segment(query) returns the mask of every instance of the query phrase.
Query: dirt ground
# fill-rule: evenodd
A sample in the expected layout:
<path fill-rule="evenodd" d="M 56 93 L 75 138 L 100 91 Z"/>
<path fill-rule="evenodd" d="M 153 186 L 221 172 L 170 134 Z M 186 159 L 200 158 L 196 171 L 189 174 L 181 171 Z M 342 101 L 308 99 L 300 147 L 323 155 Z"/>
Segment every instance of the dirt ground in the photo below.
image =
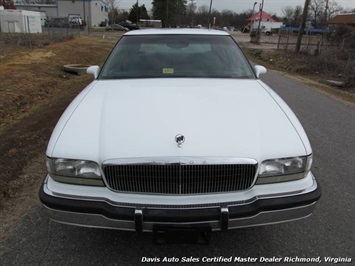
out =
<path fill-rule="evenodd" d="M 59 117 L 70 102 L 93 78 L 85 75 L 81 76 L 69 74 L 62 71 L 61 67 L 66 64 L 102 64 L 104 60 L 116 42 L 117 38 L 109 38 L 83 36 L 64 42 L 51 44 L 47 46 L 30 50 L 24 49 L 6 55 L 0 58 L 0 169 L 0 215 L 1 219 L 0 234 L 0 247 L 4 240 L 6 232 L 15 226 L 38 199 L 37 193 L 41 182 L 46 172 L 45 165 L 45 150 L 51 133 Z M 251 59 L 257 63 L 263 63 L 272 68 L 272 64 L 257 58 L 249 52 Z M 309 83 L 314 86 L 318 84 Z"/>
<path fill-rule="evenodd" d="M 63 72 L 61 68 L 64 64 L 102 64 L 104 60 L 116 42 L 115 38 L 109 39 L 83 37 L 64 42 L 52 44 L 43 48 L 29 50 L 24 49 L 0 58 L 0 170 L 0 215 L 1 219 L 0 234 L 0 241 L 2 240 L 6 231 L 22 217 L 38 198 L 37 194 L 40 183 L 45 174 L 45 149 L 51 133 L 59 117 L 70 102 L 93 78 L 85 75 L 81 76 L 74 75 Z"/>

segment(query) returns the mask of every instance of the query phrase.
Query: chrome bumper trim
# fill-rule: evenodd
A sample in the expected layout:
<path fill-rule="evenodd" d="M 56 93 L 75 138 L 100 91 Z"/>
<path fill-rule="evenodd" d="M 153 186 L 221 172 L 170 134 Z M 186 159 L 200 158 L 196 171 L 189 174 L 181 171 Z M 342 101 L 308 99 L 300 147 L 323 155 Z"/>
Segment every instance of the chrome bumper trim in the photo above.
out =
<path fill-rule="evenodd" d="M 51 219 L 57 222 L 65 224 L 94 228 L 113 229 L 129 231 L 137 231 L 136 225 L 135 221 L 116 220 L 110 219 L 104 216 L 96 214 L 91 214 L 77 213 L 54 210 L 46 208 L 46 210 Z M 228 229 L 233 229 L 246 227 L 250 227 L 274 224 L 293 221 L 309 217 L 312 213 L 315 207 L 316 202 L 315 202 L 305 206 L 280 210 L 261 212 L 254 216 L 234 219 L 230 219 L 228 222 Z M 192 226 L 202 225 L 211 226 L 213 231 L 217 231 L 224 229 L 221 221 L 203 221 L 191 223 L 167 223 L 145 222 L 143 216 L 142 228 L 141 232 L 153 232 L 153 226 L 157 224 L 169 226 L 180 226 L 187 225 Z"/>
<path fill-rule="evenodd" d="M 49 189 L 46 185 L 49 177 L 46 177 L 43 182 L 44 186 L 43 187 L 44 193 L 50 196 L 74 200 L 80 200 L 100 202 L 104 202 L 112 206 L 117 207 L 146 208 L 174 209 L 193 209 L 208 208 L 236 206 L 245 205 L 250 204 L 258 200 L 276 198 L 280 198 L 284 197 L 291 196 L 303 195 L 311 192 L 316 190 L 319 186 L 314 176 L 312 175 L 313 182 L 311 186 L 306 188 L 305 189 L 281 194 L 279 193 L 256 196 L 245 200 L 234 201 L 220 202 L 200 204 L 169 205 L 161 204 L 148 204 L 137 203 L 119 202 L 113 201 L 107 198 L 101 198 L 88 196 L 82 197 L 84 196 L 69 195 L 62 193 L 54 192 Z"/>

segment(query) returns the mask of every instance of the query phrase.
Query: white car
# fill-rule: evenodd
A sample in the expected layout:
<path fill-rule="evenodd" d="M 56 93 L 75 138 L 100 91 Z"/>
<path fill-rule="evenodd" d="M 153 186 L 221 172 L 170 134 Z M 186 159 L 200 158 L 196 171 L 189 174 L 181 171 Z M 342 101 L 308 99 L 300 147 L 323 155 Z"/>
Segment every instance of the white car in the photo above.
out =
<path fill-rule="evenodd" d="M 251 66 L 232 37 L 227 32 L 201 29 L 153 29 L 130 31 L 122 36 L 101 69 L 97 66 L 92 66 L 86 71 L 96 79 L 76 97 L 61 117 L 53 132 L 47 148 L 47 173 L 40 190 L 40 198 L 52 219 L 62 223 L 84 226 L 148 232 L 168 228 L 204 228 L 208 231 L 271 224 L 295 220 L 310 216 L 321 194 L 319 186 L 311 170 L 312 150 L 305 132 L 297 118 L 284 101 L 270 88 L 259 79 L 260 74 L 267 73 L 263 66 Z"/>

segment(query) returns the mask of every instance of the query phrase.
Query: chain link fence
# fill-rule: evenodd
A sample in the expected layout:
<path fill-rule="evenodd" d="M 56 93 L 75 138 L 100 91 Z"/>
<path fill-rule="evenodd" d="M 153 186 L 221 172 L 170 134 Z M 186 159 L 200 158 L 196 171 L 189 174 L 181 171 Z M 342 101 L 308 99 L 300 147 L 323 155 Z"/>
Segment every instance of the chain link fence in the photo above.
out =
<path fill-rule="evenodd" d="M 4 32 L 0 32 L 0 57 L 17 51 L 20 49 L 30 49 L 37 48 L 49 45 L 49 44 L 71 39 L 78 37 L 82 34 L 83 30 L 79 25 L 72 26 L 62 25 L 48 24 L 42 27 L 42 33 L 22 33 Z"/>
<path fill-rule="evenodd" d="M 321 35 L 303 35 L 300 53 L 306 57 L 305 64 L 309 72 L 316 73 L 321 73 L 325 75 L 336 79 L 342 81 L 343 87 L 350 91 L 355 92 L 355 28 L 348 26 L 340 26 Z M 295 51 L 298 34 L 291 31 L 281 31 L 279 35 L 278 48 L 279 49 L 290 51 Z"/>
<path fill-rule="evenodd" d="M 307 54 L 313 54 L 318 55 L 322 47 L 331 45 L 325 40 L 327 40 L 325 34 L 316 34 L 318 35 L 310 34 L 305 34 L 302 39 L 300 52 Z M 278 44 L 277 48 L 280 49 L 286 50 L 290 50 L 294 51 L 295 49 L 298 37 L 298 32 L 294 32 L 293 30 L 283 30 L 281 29 L 279 33 Z"/>

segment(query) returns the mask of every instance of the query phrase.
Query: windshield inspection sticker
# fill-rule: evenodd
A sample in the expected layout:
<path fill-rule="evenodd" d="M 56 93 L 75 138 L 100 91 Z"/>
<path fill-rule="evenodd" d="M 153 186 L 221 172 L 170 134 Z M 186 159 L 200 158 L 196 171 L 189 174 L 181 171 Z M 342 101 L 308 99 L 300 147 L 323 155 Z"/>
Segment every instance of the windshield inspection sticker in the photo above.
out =
<path fill-rule="evenodd" d="M 163 68 L 163 69 L 162 73 L 165 74 L 174 74 L 174 68 Z"/>

